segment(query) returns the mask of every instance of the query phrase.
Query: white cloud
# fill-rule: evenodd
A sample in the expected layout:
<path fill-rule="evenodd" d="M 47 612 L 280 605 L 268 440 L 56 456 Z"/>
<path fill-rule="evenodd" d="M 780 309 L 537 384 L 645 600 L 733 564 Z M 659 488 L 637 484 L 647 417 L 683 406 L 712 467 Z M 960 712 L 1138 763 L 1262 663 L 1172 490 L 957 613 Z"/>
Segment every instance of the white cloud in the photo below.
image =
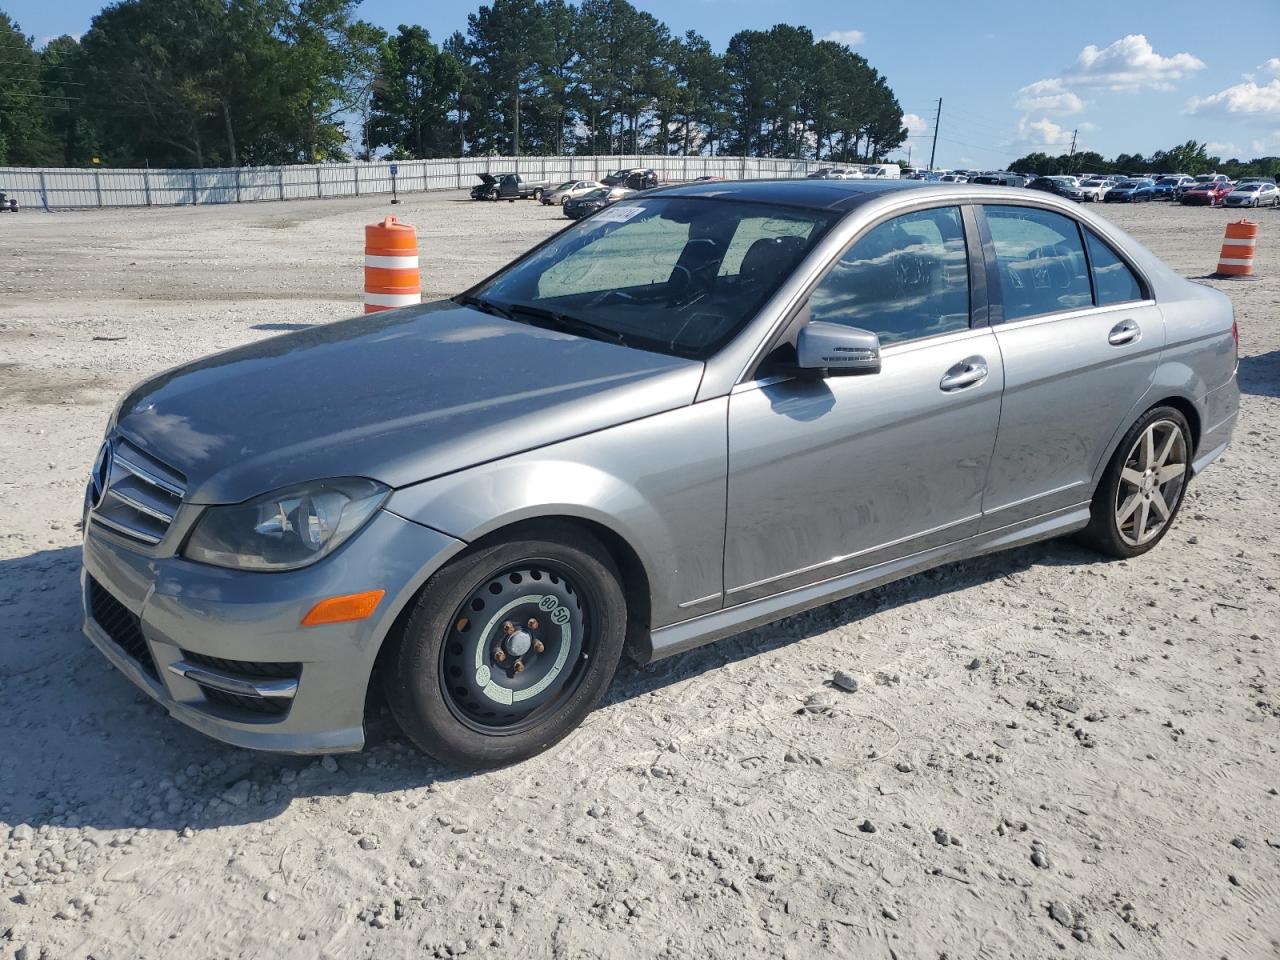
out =
<path fill-rule="evenodd" d="M 1268 60 L 1259 67 L 1259 70 L 1270 73 L 1280 77 L 1280 57 L 1276 57 Z"/>
<path fill-rule="evenodd" d="M 908 113 L 903 115 L 903 125 L 908 129 L 908 136 L 918 136 L 927 132 L 929 128 L 928 122 L 923 118 L 913 113 Z"/>
<path fill-rule="evenodd" d="M 1280 77 L 1262 86 L 1252 78 L 1205 97 L 1193 97 L 1187 102 L 1186 113 L 1205 114 L 1211 113 L 1252 116 L 1280 116 Z"/>
<path fill-rule="evenodd" d="M 1061 115 L 1068 115 L 1081 112 L 1085 105 L 1083 100 L 1073 92 L 1067 89 L 1060 78 L 1046 78 L 1023 87 L 1018 91 L 1015 105 L 1018 109 L 1033 112 L 1043 112 Z"/>
<path fill-rule="evenodd" d="M 819 39 L 839 43 L 851 47 L 861 44 L 865 39 L 865 34 L 862 30 L 834 30 Z"/>
<path fill-rule="evenodd" d="M 1232 142 L 1224 142 L 1210 141 L 1206 143 L 1206 151 L 1210 154 L 1229 158 L 1233 156 L 1237 156 L 1240 152 L 1239 148 Z"/>
<path fill-rule="evenodd" d="M 1039 120 L 1032 120 L 1026 115 L 1019 120 L 1015 142 L 1047 152 L 1051 149 L 1065 149 L 1069 147 L 1072 137 L 1071 131 L 1044 117 Z"/>
<path fill-rule="evenodd" d="M 1113 91 L 1132 91 L 1144 89 L 1168 90 L 1173 88 L 1174 82 L 1205 68 L 1205 63 L 1190 53 L 1184 52 L 1166 56 L 1156 53 L 1144 34 L 1130 34 L 1103 48 L 1087 45 L 1077 58 L 1076 66 L 1061 78 L 1074 85 L 1098 87 Z"/>

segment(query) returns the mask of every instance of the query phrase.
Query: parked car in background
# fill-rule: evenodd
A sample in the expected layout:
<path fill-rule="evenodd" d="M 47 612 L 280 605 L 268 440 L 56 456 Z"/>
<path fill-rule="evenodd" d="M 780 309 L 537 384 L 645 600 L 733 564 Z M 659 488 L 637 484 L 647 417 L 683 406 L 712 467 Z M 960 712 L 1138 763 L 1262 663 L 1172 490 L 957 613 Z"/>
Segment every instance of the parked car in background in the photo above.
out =
<path fill-rule="evenodd" d="M 1229 182 L 1229 178 L 1223 174 L 1206 174 L 1194 176 L 1195 183 L 1214 183 Z"/>
<path fill-rule="evenodd" d="M 1223 199 L 1223 205 L 1229 207 L 1273 207 L 1280 206 L 1280 188 L 1275 183 L 1257 182 L 1237 184 Z"/>
<path fill-rule="evenodd" d="M 1079 184 L 1078 188 L 1082 196 L 1082 200 L 1086 202 L 1097 202 L 1102 200 L 1113 185 L 1111 180 L 1099 178 L 1090 178 L 1084 180 Z"/>
<path fill-rule="evenodd" d="M 580 724 L 607 692 L 624 651 L 646 664 L 929 569 L 1040 540 L 1077 534 L 1103 555 L 1131 559 L 1156 548 L 1175 526 L 1190 483 L 1228 449 L 1239 408 L 1237 333 L 1227 295 L 1183 278 L 1105 219 L 1047 194 L 954 185 L 849 183 L 836 190 L 796 179 L 681 186 L 635 196 L 555 235 L 459 296 L 259 340 L 164 372 L 132 388 L 112 412 L 82 499 L 82 629 L 107 660 L 179 721 L 238 746 L 318 755 L 363 748 L 367 705 L 379 688 L 408 740 L 448 765 L 499 767 L 547 750 Z M 1186 560 L 1171 542 L 1168 563 L 1144 564 L 1115 616 Z M 597 731 L 572 758 L 603 777 L 617 762 Z M 753 711 L 760 698 L 732 677 L 717 694 Z M 158 735 L 152 745 L 176 768 L 191 740 Z M 115 736 L 129 723 L 155 724 L 153 714 L 123 709 L 110 719 Z M 97 673 L 77 659 L 67 684 Z M 631 709 L 620 695 L 608 722 Z M 989 275 L 968 266 L 985 252 Z"/>
<path fill-rule="evenodd" d="M 18 202 L 16 198 L 8 198 L 4 191 L 0 191 L 0 212 L 18 212 L 19 208 Z"/>
<path fill-rule="evenodd" d="M 968 177 L 960 174 L 947 174 L 939 177 L 939 182 L 946 183 L 968 183 Z"/>
<path fill-rule="evenodd" d="M 540 201 L 550 188 L 549 180 L 530 180 L 517 173 L 501 173 L 497 174 L 481 173 L 476 176 L 481 180 L 480 184 L 472 189 L 470 195 L 472 200 L 489 200 L 494 201 L 502 199 L 511 201 L 528 198 Z"/>
<path fill-rule="evenodd" d="M 1154 200 L 1154 183 L 1150 179 L 1140 178 L 1122 180 L 1110 189 L 1103 198 L 1103 202 L 1144 202 Z"/>
<path fill-rule="evenodd" d="M 724 181 L 726 178 L 716 175 L 705 175 L 693 179 L 691 182 L 695 183 L 706 182 L 717 182 Z"/>
<path fill-rule="evenodd" d="M 821 167 L 807 174 L 806 179 L 828 179 L 832 168 L 828 167 Z"/>
<path fill-rule="evenodd" d="M 829 173 L 827 179 L 840 180 L 864 179 L 864 175 L 860 167 L 854 166 L 845 166 L 843 167 L 832 167 Z"/>
<path fill-rule="evenodd" d="M 552 190 L 543 194 L 541 199 L 543 204 L 552 205 L 563 205 L 565 201 L 573 197 L 582 195 L 590 191 L 599 189 L 604 185 L 594 180 L 571 180 L 563 183 Z"/>
<path fill-rule="evenodd" d="M 611 203 L 611 187 L 602 187 L 585 194 L 570 198 L 561 206 L 566 217 L 573 220 L 581 219 L 604 208 Z"/>
<path fill-rule="evenodd" d="M 996 186 L 1025 187 L 1030 183 L 1032 178 L 1023 175 L 1006 172 L 990 172 L 971 177 L 969 183 L 974 184 Z"/>
<path fill-rule="evenodd" d="M 862 174 L 864 178 L 873 179 L 901 179 L 901 168 L 896 164 L 878 164 L 863 167 Z"/>
<path fill-rule="evenodd" d="M 602 179 L 603 185 L 611 187 L 618 186 L 624 186 L 633 190 L 642 190 L 655 188 L 658 184 L 658 178 L 654 170 L 647 168 L 630 168 L 615 171 Z"/>
<path fill-rule="evenodd" d="M 1073 178 L 1065 177 L 1040 177 L 1026 185 L 1030 189 L 1050 193 L 1079 202 L 1085 200 L 1085 195 L 1076 184 Z"/>
<path fill-rule="evenodd" d="M 1218 206 L 1222 204 L 1225 198 L 1233 189 L 1232 185 L 1228 182 L 1214 180 L 1195 184 L 1185 190 L 1179 199 L 1180 203 L 1186 205 L 1199 205 Z"/>
<path fill-rule="evenodd" d="M 1153 191 L 1153 199 L 1160 200 L 1174 200 L 1177 187 L 1182 186 L 1189 186 L 1195 183 L 1194 178 L 1184 175 L 1171 175 L 1161 177 L 1155 181 Z"/>

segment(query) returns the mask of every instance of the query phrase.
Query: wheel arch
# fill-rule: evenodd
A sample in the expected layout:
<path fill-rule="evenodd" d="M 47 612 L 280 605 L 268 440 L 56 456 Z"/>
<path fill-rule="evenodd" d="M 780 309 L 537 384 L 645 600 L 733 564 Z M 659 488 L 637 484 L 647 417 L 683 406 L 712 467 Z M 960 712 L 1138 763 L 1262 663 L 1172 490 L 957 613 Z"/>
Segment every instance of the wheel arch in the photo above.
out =
<path fill-rule="evenodd" d="M 1131 427 L 1151 410 L 1164 405 L 1178 410 L 1186 419 L 1191 431 L 1191 452 L 1189 456 L 1193 458 L 1198 447 L 1202 429 L 1202 420 L 1200 412 L 1194 401 L 1184 394 L 1173 392 L 1162 395 L 1159 390 L 1147 394 L 1135 405 L 1128 416 L 1122 421 L 1109 442 L 1104 455 L 1095 466 L 1090 497 L 1095 492 L 1115 454 L 1120 442 Z"/>

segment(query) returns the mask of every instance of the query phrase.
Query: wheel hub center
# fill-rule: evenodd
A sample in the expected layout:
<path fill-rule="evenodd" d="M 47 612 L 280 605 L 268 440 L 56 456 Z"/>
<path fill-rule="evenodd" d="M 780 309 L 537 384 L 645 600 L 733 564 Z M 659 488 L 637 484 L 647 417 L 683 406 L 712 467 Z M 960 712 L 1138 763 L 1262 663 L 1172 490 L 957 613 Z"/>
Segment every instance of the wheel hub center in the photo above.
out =
<path fill-rule="evenodd" d="M 514 660 L 511 666 L 515 673 L 522 673 L 527 665 L 526 658 L 543 653 L 546 646 L 538 634 L 541 624 L 537 618 L 530 617 L 522 628 L 509 619 L 502 624 L 500 638 L 491 651 L 495 662 L 505 664 L 510 660 Z"/>

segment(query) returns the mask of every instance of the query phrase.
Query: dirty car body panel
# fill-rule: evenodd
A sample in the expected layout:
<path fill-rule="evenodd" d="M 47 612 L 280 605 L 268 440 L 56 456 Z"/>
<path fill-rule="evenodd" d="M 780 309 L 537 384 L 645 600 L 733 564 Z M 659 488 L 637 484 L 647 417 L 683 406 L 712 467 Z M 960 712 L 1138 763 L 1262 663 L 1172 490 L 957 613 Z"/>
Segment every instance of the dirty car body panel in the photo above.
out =
<path fill-rule="evenodd" d="M 721 204 L 757 205 L 777 249 L 795 253 L 777 273 L 744 243 L 710 261 L 696 241 L 669 249 L 672 283 L 705 277 L 745 289 L 758 273 L 771 277 L 749 309 L 730 316 L 705 308 L 696 321 L 726 332 L 687 352 L 652 343 L 616 342 L 609 333 L 520 315 L 472 297 L 377 314 L 266 340 L 173 369 L 138 386 L 119 404 L 86 491 L 83 583 L 86 635 L 133 681 L 185 723 L 232 744 L 298 752 L 353 750 L 363 746 L 362 711 L 375 661 L 430 577 L 473 546 L 529 520 L 546 519 L 588 530 L 610 549 L 627 580 L 630 651 L 640 661 L 651 661 L 938 564 L 1081 529 L 1100 477 L 1129 425 L 1154 404 L 1176 404 L 1193 426 L 1193 470 L 1204 469 L 1229 443 L 1238 404 L 1231 308 L 1222 294 L 1182 279 L 1112 224 L 1061 198 L 984 185 L 804 180 L 701 184 L 658 190 L 607 208 L 520 257 L 572 256 L 598 232 L 650 221 L 655 251 L 665 242 L 658 210 Z M 907 224 L 909 280 L 930 297 L 964 277 L 965 300 L 929 335 L 884 342 L 871 375 L 814 375 L 795 366 L 803 336 L 842 265 L 872 263 L 858 244 Z M 352 476 L 386 491 L 365 523 L 325 556 L 293 570 L 230 569 L 190 558 L 188 546 L 208 514 L 283 489 Z M 998 268 L 986 209 L 997 206 L 1059 217 L 1114 250 L 1142 295 L 1113 305 L 1092 300 L 1028 317 L 1014 317 L 1019 291 Z M 353 622 L 299 625 L 317 600 L 373 588 L 384 592 L 372 615 Z M 1064 257 L 1041 251 L 1024 277 L 1057 284 Z M 643 317 L 637 286 L 600 297 L 624 317 Z M 818 224 L 803 243 L 785 237 L 792 216 Z M 929 254 L 933 226 L 946 219 L 959 231 Z M 503 271 L 470 292 L 501 289 Z"/>

